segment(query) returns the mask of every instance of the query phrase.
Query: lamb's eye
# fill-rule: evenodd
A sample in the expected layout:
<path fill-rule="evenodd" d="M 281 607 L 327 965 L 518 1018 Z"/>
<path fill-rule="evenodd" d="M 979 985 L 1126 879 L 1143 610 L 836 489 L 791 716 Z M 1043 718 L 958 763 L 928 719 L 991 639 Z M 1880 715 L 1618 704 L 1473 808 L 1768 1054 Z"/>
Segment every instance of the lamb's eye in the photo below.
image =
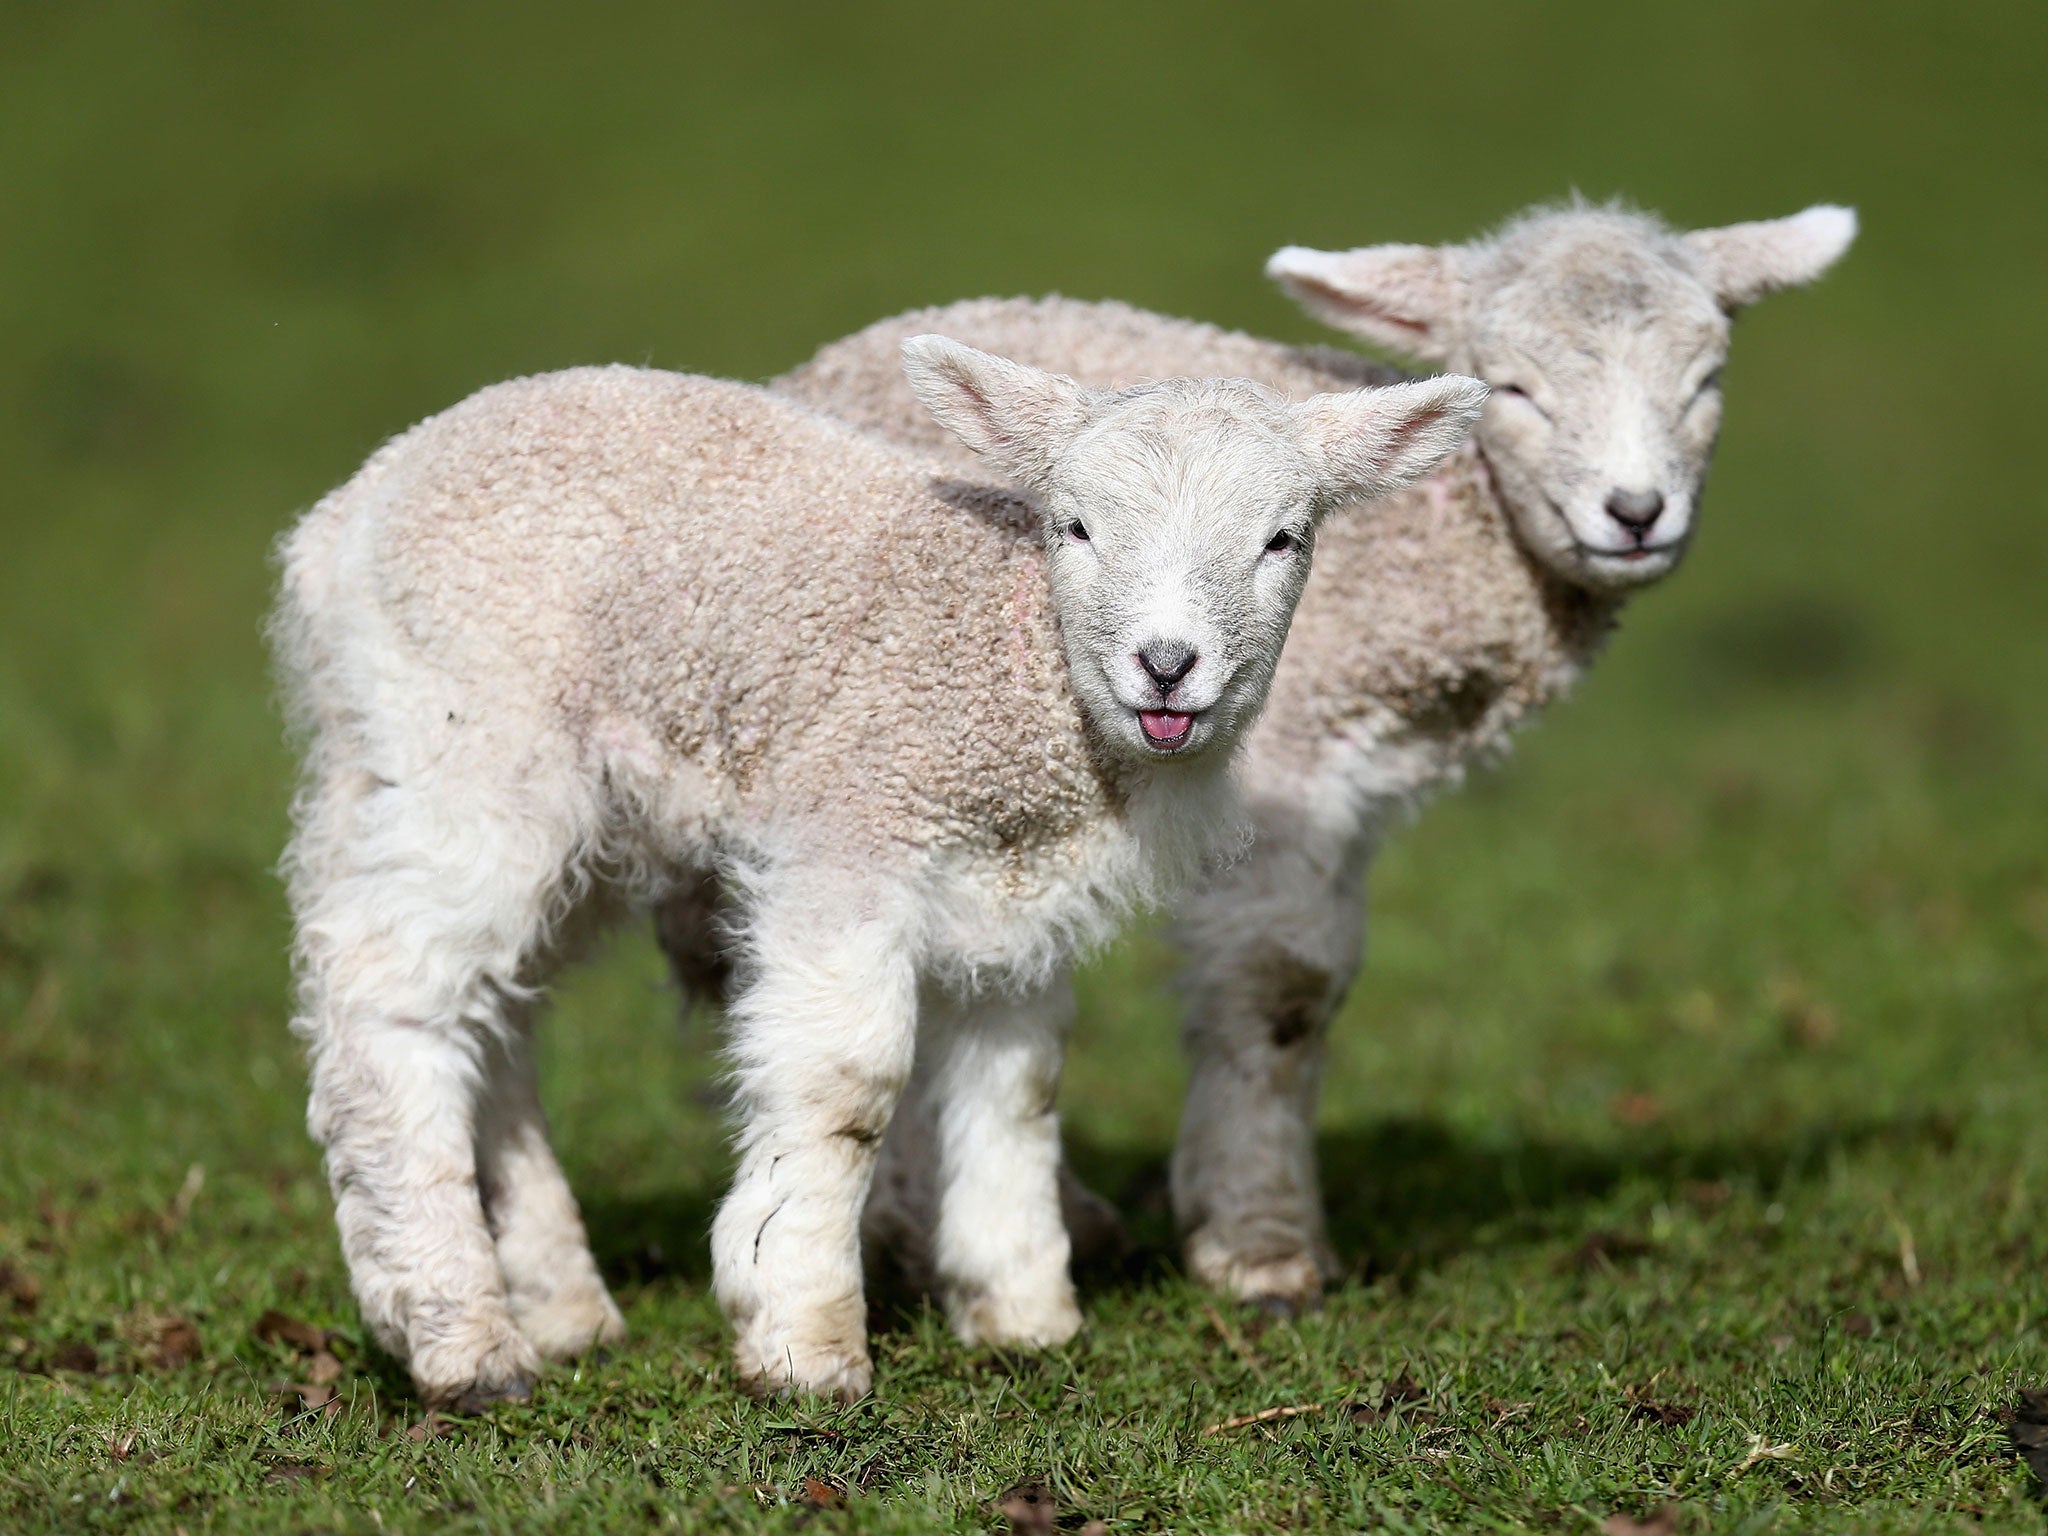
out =
<path fill-rule="evenodd" d="M 1067 524 L 1064 531 L 1068 538 L 1076 542 L 1089 542 L 1090 535 L 1084 524 L 1077 519 Z"/>
<path fill-rule="evenodd" d="M 1548 422 L 1548 414 L 1525 388 L 1516 384 L 1493 382 L 1489 381 L 1489 389 L 1494 396 L 1515 400 Z"/>
<path fill-rule="evenodd" d="M 1702 381 L 1696 390 L 1694 398 L 1697 399 L 1719 389 L 1723 372 L 1720 368 L 1716 368 Z"/>
<path fill-rule="evenodd" d="M 1266 552 L 1272 554 L 1282 554 L 1294 549 L 1299 541 L 1291 531 L 1283 529 L 1274 534 L 1264 547 Z"/>

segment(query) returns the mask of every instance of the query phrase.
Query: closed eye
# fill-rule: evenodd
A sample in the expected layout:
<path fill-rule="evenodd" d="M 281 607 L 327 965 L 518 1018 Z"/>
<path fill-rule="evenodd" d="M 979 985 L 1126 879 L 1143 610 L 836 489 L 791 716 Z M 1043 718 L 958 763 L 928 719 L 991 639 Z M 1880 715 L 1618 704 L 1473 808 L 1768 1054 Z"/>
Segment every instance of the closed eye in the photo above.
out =
<path fill-rule="evenodd" d="M 1509 383 L 1489 382 L 1489 388 L 1493 394 L 1506 398 L 1520 401 L 1547 419 L 1549 415 L 1535 401 L 1528 391 L 1521 386 Z"/>
<path fill-rule="evenodd" d="M 1694 395 L 1695 400 L 1719 389 L 1722 376 L 1722 369 L 1717 367 L 1704 378 L 1695 390 Z"/>

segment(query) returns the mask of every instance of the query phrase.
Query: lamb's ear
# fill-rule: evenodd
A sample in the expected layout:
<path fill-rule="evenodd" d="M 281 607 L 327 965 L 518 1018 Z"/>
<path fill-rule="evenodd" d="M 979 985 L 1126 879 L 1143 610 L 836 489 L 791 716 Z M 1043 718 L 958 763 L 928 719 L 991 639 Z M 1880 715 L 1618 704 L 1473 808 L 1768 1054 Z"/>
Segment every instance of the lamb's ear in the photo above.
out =
<path fill-rule="evenodd" d="M 1489 390 L 1481 381 L 1458 375 L 1443 375 L 1410 383 L 1314 396 L 1292 407 L 1297 439 L 1323 478 L 1326 504 L 1385 495 L 1431 472 L 1464 441 L 1482 411 Z"/>
<path fill-rule="evenodd" d="M 1041 487 L 1058 453 L 1086 423 L 1085 392 L 1073 380 L 998 357 L 933 333 L 911 337 L 901 344 L 902 363 L 911 389 L 932 416 L 996 469 L 1027 487 Z"/>
<path fill-rule="evenodd" d="M 1449 358 L 1464 324 L 1466 291 L 1453 248 L 1389 243 L 1334 253 L 1293 246 L 1282 248 L 1269 259 L 1265 273 L 1317 318 L 1400 355 L 1438 364 Z"/>
<path fill-rule="evenodd" d="M 1732 312 L 1780 289 L 1806 284 L 1818 278 L 1846 252 L 1857 234 L 1858 222 L 1854 209 L 1832 205 L 1816 205 L 1792 216 L 1692 232 L 1684 236 L 1723 308 Z"/>

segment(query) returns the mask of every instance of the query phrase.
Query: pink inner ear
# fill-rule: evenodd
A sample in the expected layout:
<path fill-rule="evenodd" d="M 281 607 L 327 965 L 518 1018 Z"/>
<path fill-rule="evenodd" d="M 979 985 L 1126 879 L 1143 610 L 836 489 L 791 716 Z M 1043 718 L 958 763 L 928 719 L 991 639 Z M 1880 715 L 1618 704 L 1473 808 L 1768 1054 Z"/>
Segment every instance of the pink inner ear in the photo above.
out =
<path fill-rule="evenodd" d="M 1430 328 L 1427 324 L 1381 309 L 1372 309 L 1370 312 L 1381 321 L 1410 331 L 1419 336 L 1427 333 Z"/>
<path fill-rule="evenodd" d="M 1355 294 L 1343 291 L 1317 279 L 1297 277 L 1294 281 L 1320 294 L 1335 308 L 1351 311 L 1420 336 L 1427 334 L 1429 327 L 1425 322 L 1415 320 L 1389 310 Z"/>
<path fill-rule="evenodd" d="M 1443 408 L 1429 410 L 1409 418 L 1388 443 L 1386 452 L 1382 456 L 1382 463 L 1391 462 L 1396 450 L 1412 441 L 1428 429 L 1434 427 L 1446 419 L 1450 413 Z"/>

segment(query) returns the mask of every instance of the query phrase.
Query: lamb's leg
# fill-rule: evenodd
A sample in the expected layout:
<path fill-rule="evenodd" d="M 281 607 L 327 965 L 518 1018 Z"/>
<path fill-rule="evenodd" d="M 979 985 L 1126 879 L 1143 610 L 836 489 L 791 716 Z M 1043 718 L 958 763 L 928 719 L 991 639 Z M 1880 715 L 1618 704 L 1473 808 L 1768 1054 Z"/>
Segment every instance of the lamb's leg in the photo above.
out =
<path fill-rule="evenodd" d="M 938 1002 L 918 1047 L 932 1057 L 925 1090 L 937 1162 L 936 1221 L 933 1248 L 934 1277 L 955 1333 L 967 1342 L 1042 1348 L 1067 1341 L 1081 1325 L 1069 1271 L 1070 1243 L 1061 1212 L 1059 1131 L 1055 1100 L 1073 1008 L 1072 989 L 1064 978 L 1025 997 L 994 996 Z"/>
<path fill-rule="evenodd" d="M 507 1013 L 545 924 L 548 892 L 561 867 L 533 835 L 534 816 L 495 818 L 472 798 L 451 802 L 364 776 L 307 797 L 292 858 L 299 936 L 301 1007 L 297 1027 L 309 1042 L 312 1082 L 308 1128 L 323 1146 L 342 1245 L 365 1321 L 383 1346 L 406 1362 L 423 1399 L 464 1409 L 526 1395 L 541 1362 L 516 1325 L 479 1194 L 476 1140 L 486 1052 L 515 1025 Z"/>
<path fill-rule="evenodd" d="M 917 984 L 912 952 L 899 925 L 879 918 L 868 901 L 776 896 L 749 913 L 745 978 L 730 1007 L 740 1165 L 712 1233 L 715 1290 L 737 1332 L 736 1355 L 742 1382 L 755 1393 L 813 1391 L 851 1400 L 867 1392 L 873 1374 L 866 1347 L 859 1223 L 881 1141 L 911 1067 L 917 1021 Z"/>
<path fill-rule="evenodd" d="M 932 1033 L 929 1025 L 921 1031 L 917 1065 L 885 1139 L 863 1220 L 863 1249 L 870 1258 L 887 1253 L 910 1285 L 929 1294 L 941 1290 L 934 1250 L 939 1222 L 939 1094 L 934 1093 L 933 1070 L 944 1051 L 927 1045 Z M 1122 1256 L 1130 1247 L 1129 1234 L 1116 1207 L 1083 1183 L 1063 1160 L 1058 1169 L 1058 1203 L 1074 1265 Z"/>
<path fill-rule="evenodd" d="M 483 1206 L 506 1286 L 509 1308 L 522 1334 L 544 1358 L 560 1360 L 625 1338 L 625 1322 L 601 1279 L 571 1190 L 551 1148 L 535 1080 L 530 1028 L 521 1028 L 492 1047 L 476 1143 Z"/>
<path fill-rule="evenodd" d="M 1285 1309 L 1311 1304 L 1336 1269 L 1326 1236 L 1316 1163 L 1314 1132 L 1327 1025 L 1354 977 L 1363 944 L 1364 858 L 1333 872 L 1279 839 L 1260 842 L 1246 861 L 1197 897 L 1186 921 L 1188 943 L 1186 1048 L 1192 1075 L 1171 1171 L 1174 1202 L 1189 1269 L 1202 1283 L 1229 1294 Z"/>
<path fill-rule="evenodd" d="M 938 1220 L 939 1157 L 938 1102 L 931 1079 L 937 1054 L 930 1041 L 937 1025 L 928 1000 L 922 1009 L 915 1065 L 881 1146 L 862 1221 L 863 1254 L 871 1266 L 886 1256 L 909 1287 L 926 1296 L 936 1292 L 935 1245 Z"/>

